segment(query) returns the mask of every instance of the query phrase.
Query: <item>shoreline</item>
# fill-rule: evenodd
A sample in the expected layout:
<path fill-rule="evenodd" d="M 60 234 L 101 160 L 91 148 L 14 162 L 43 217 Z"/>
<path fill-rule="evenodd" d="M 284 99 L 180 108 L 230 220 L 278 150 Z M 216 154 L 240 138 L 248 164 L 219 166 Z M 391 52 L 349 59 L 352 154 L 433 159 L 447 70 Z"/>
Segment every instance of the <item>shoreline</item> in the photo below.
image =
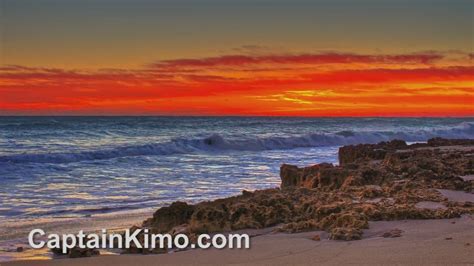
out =
<path fill-rule="evenodd" d="M 403 252 L 398 258 L 408 263 L 468 263 L 474 260 L 472 245 L 474 241 L 474 192 L 473 163 L 474 140 L 431 139 L 426 143 L 408 145 L 402 141 L 383 142 L 378 144 L 364 144 L 340 147 L 339 152 L 339 165 L 324 163 L 302 168 L 283 164 L 280 170 L 281 188 L 253 191 L 243 191 L 242 195 L 194 204 L 175 202 L 152 213 L 144 213 L 140 216 L 129 214 L 128 218 L 111 216 L 84 218 L 85 223 L 97 218 L 96 226 L 109 229 L 129 227 L 131 222 L 144 222 L 135 229 L 146 228 L 158 233 L 183 232 L 192 238 L 200 233 L 235 232 L 252 232 L 255 243 L 268 243 L 267 246 L 259 244 L 249 250 L 181 250 L 160 255 L 138 256 L 101 256 L 77 260 L 66 259 L 50 260 L 43 265 L 78 265 L 82 260 L 103 265 L 130 264 L 129 257 L 149 265 L 155 256 L 166 263 L 190 264 L 195 263 L 202 264 L 214 258 L 218 264 L 227 263 L 247 264 L 260 260 L 283 264 L 279 253 L 289 253 L 283 257 L 302 263 L 306 259 L 331 263 L 336 263 L 337 259 L 328 259 L 319 253 L 296 256 L 305 253 L 304 247 L 309 241 L 318 242 L 318 249 L 337 254 L 356 264 L 362 264 L 363 254 L 373 256 L 372 260 L 365 258 L 367 263 L 401 262 L 389 254 L 378 254 L 385 248 Z M 122 251 L 131 254 L 148 254 L 152 251 L 134 247 Z M 435 259 L 432 255 L 427 261 L 421 261 L 417 256 L 435 252 L 445 257 Z M 7 265 L 37 265 L 38 261 L 13 261 Z M 62 229 L 80 228 L 81 224 L 72 222 Z M 274 247 L 275 237 L 286 244 Z M 248 255 L 259 259 L 246 261 Z M 466 255 L 458 256 L 455 250 L 459 250 Z M 319 241 L 310 240 L 317 233 Z M 368 253 L 364 248 L 370 247 L 374 250 Z"/>
<path fill-rule="evenodd" d="M 28 247 L 27 236 L 32 229 L 40 228 L 44 230 L 48 233 L 56 233 L 60 234 L 67 233 L 77 233 L 80 229 L 87 233 L 96 232 L 104 228 L 114 231 L 120 231 L 135 225 L 140 225 L 144 219 L 148 218 L 153 214 L 153 210 L 144 209 L 142 210 L 137 210 L 133 212 L 127 211 L 93 215 L 89 217 L 53 218 L 39 218 L 29 219 L 25 221 L 19 221 L 22 219 L 13 219 L 1 225 L 0 232 L 0 264 L 6 261 L 36 258 L 49 259 L 54 259 L 52 254 L 48 249 L 34 250 Z M 16 252 L 16 247 L 24 247 L 24 252 Z"/>

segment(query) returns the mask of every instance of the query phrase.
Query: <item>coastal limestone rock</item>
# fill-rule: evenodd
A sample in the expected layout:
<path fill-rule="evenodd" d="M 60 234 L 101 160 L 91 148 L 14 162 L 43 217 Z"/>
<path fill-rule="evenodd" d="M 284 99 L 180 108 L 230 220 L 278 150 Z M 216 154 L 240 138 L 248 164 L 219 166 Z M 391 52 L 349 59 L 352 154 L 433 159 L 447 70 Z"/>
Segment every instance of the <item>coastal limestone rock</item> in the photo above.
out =
<path fill-rule="evenodd" d="M 309 167 L 303 168 L 299 168 L 296 166 L 291 165 L 283 164 L 280 169 L 282 179 L 281 188 L 294 186 L 299 187 L 303 187 L 312 188 L 317 186 L 317 181 L 314 177 L 319 173 L 322 168 L 331 168 L 333 164 L 327 164 L 317 165 Z"/>
<path fill-rule="evenodd" d="M 368 217 L 364 214 L 350 211 L 348 212 L 335 214 L 333 213 L 329 215 L 322 219 L 319 226 L 323 229 L 330 232 L 330 239 L 337 240 L 357 240 L 361 239 L 362 235 L 362 229 L 368 229 Z"/>
<path fill-rule="evenodd" d="M 436 138 L 429 139 L 427 142 L 427 145 L 434 147 L 447 146 L 470 146 L 474 145 L 474 139 L 447 139 L 438 137 Z"/>
<path fill-rule="evenodd" d="M 356 240 L 360 240 L 362 237 L 362 231 L 359 229 L 338 227 L 331 230 L 330 239 L 335 240 L 343 240 L 347 241 Z"/>
<path fill-rule="evenodd" d="M 147 220 L 143 223 L 143 227 L 150 228 L 157 232 L 170 232 L 176 230 L 183 230 L 190 233 L 203 233 L 216 232 L 226 230 L 235 230 L 247 228 L 261 228 L 270 226 L 287 221 L 293 214 L 293 204 L 291 200 L 284 195 L 277 189 L 270 189 L 260 192 L 245 192 L 240 196 L 208 202 L 204 202 L 194 205 L 189 205 L 182 202 L 176 202 L 167 207 L 164 207 L 156 211 L 153 218 Z"/>
<path fill-rule="evenodd" d="M 210 232 L 216 232 L 226 230 L 236 230 L 248 228 L 252 228 L 257 229 L 272 226 L 287 221 L 293 214 L 293 202 L 279 191 L 275 189 L 271 189 L 263 192 L 256 191 L 250 196 L 247 192 L 240 196 L 198 204 L 189 222 L 190 230 L 193 232 L 205 233 Z"/>
<path fill-rule="evenodd" d="M 69 252 L 68 257 L 71 258 L 75 258 L 88 257 L 100 255 L 100 251 L 96 249 L 73 247 Z"/>
<path fill-rule="evenodd" d="M 376 160 L 382 160 L 388 152 L 392 151 L 406 148 L 407 144 L 401 140 L 393 140 L 389 142 L 383 142 L 376 144 L 364 144 L 344 146 L 339 149 L 339 162 L 341 166 L 343 166 L 352 163 L 356 163 L 361 161 Z"/>
<path fill-rule="evenodd" d="M 452 140 L 434 139 L 425 144 L 416 144 L 408 146 L 405 142 L 396 140 L 377 144 L 365 144 L 346 146 L 339 149 L 340 166 L 335 166 L 328 164 L 321 164 L 303 168 L 290 165 L 282 165 L 280 173 L 282 183 L 281 188 L 295 187 L 339 189 L 352 189 L 357 186 L 368 185 L 380 185 L 404 179 L 412 179 L 430 183 L 433 187 L 457 190 L 471 191 L 474 186 L 474 182 L 468 182 L 461 177 L 474 173 L 474 157 L 472 153 L 474 149 L 474 140 Z M 432 146 L 436 144 L 464 144 L 456 149 L 446 146 Z"/>
<path fill-rule="evenodd" d="M 145 241 L 145 235 L 144 230 L 142 230 L 138 233 L 137 238 L 138 242 L 140 242 L 142 247 L 138 247 L 134 242 L 130 243 L 130 247 L 128 249 L 124 249 L 122 253 L 125 254 L 157 254 L 166 253 L 167 251 L 167 246 L 166 246 L 162 248 L 159 246 L 159 242 L 155 243 L 157 244 L 155 248 L 143 248 Z M 133 226 L 133 227 L 129 229 L 131 234 L 132 234 L 137 230 L 142 229 L 142 228 L 135 226 Z M 159 233 L 156 228 L 149 231 L 151 232 L 148 233 L 154 234 Z M 125 246 L 125 238 L 122 238 L 123 243 L 121 244 Z M 167 245 L 167 243 L 164 244 Z"/>
<path fill-rule="evenodd" d="M 463 214 L 474 214 L 474 203 L 451 201 L 436 189 L 447 189 L 472 193 L 474 180 L 465 180 L 460 177 L 474 174 L 474 140 L 453 140 L 433 139 L 424 144 L 407 145 L 402 141 L 394 141 L 341 147 L 340 152 L 340 166 L 324 163 L 302 168 L 286 164 L 281 166 L 281 189 L 268 189 L 251 192 L 243 191 L 242 195 L 190 205 L 183 202 L 176 202 L 167 207 L 159 208 L 152 217 L 143 223 L 143 227 L 149 228 L 151 232 L 181 232 L 195 238 L 197 234 L 276 226 L 278 231 L 291 233 L 314 230 L 323 230 L 329 233 L 329 238 L 337 240 L 354 240 L 361 239 L 363 230 L 369 227 L 368 221 L 412 219 L 435 219 L 459 217 Z M 444 208 L 417 208 L 417 203 L 428 201 L 443 204 Z M 128 252 L 135 253 L 147 253 L 152 251 L 132 250 Z M 389 237 L 397 236 L 397 232 L 391 232 Z M 459 145 L 454 148 L 445 145 Z"/>
<path fill-rule="evenodd" d="M 98 249 L 92 248 L 81 248 L 77 246 L 70 248 L 66 249 L 66 251 L 64 254 L 62 248 L 54 248 L 50 249 L 53 254 L 57 256 L 63 256 L 65 255 L 70 258 L 73 258 L 88 257 L 100 255 L 100 251 Z M 73 243 L 71 238 L 68 242 L 69 244 Z M 78 239 L 76 237 L 75 243 L 78 243 Z M 62 242 L 61 240 L 59 246 L 62 247 Z"/>
<path fill-rule="evenodd" d="M 325 163 L 303 168 L 301 168 L 291 165 L 283 164 L 280 169 L 280 176 L 282 181 L 281 188 L 295 187 L 316 188 L 318 187 L 323 188 L 333 189 L 341 187 L 344 181 L 349 175 L 348 170 L 326 163 Z"/>
<path fill-rule="evenodd" d="M 144 222 L 144 226 L 156 228 L 158 232 L 167 232 L 176 226 L 187 223 L 194 212 L 195 208 L 193 205 L 188 205 L 187 203 L 178 201 L 173 203 L 167 207 L 163 207 L 159 209 L 154 213 L 153 218 L 149 219 Z"/>

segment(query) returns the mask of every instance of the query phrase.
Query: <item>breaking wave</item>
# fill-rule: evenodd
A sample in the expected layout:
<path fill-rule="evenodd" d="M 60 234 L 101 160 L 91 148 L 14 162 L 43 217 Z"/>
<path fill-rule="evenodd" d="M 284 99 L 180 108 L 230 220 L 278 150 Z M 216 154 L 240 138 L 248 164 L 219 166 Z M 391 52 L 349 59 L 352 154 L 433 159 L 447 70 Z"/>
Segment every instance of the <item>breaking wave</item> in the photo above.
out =
<path fill-rule="evenodd" d="M 186 139 L 177 139 L 167 142 L 138 145 L 122 146 L 100 150 L 92 150 L 68 153 L 40 153 L 20 154 L 0 156 L 0 163 L 67 163 L 94 160 L 104 160 L 124 157 L 139 156 L 172 155 L 172 154 L 212 152 L 241 151 L 281 150 L 307 147 L 338 146 L 363 143 L 374 143 L 396 139 L 401 139 L 407 141 L 425 141 L 433 137 L 456 138 L 474 138 L 474 123 L 470 122 L 464 122 L 457 126 L 449 129 L 425 130 L 421 130 L 409 132 L 369 131 L 364 132 L 342 131 L 335 133 L 319 133 L 285 137 L 246 138 L 238 139 L 227 139 L 217 134 L 213 134 L 206 138 Z"/>

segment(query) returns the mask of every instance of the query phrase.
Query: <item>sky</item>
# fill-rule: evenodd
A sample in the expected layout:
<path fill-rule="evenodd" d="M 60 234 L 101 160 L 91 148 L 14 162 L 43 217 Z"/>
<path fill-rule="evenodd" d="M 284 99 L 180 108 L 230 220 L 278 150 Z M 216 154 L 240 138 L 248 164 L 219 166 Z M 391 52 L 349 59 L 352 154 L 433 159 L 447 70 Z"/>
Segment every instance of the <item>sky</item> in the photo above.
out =
<path fill-rule="evenodd" d="M 474 3 L 469 0 L 336 0 L 294 1 L 170 0 L 0 0 L 0 115 L 218 115 L 325 116 L 474 116 L 474 30 Z"/>

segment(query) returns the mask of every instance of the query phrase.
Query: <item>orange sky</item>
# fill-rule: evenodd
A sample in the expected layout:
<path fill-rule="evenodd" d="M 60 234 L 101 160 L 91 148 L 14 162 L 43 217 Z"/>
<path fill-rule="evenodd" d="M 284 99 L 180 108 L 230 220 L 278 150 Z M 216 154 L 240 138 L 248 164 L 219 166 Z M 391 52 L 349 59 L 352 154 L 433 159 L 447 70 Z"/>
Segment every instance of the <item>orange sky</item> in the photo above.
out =
<path fill-rule="evenodd" d="M 144 0 L 93 1 L 27 0 L 22 1 L 4 0 L 0 17 L 0 115 L 266 115 L 289 116 L 474 116 L 474 81 L 472 13 L 472 2 L 468 0 L 356 1 L 330 0 L 274 0 L 271 5 L 266 1 L 225 1 L 207 0 L 198 1 Z"/>
<path fill-rule="evenodd" d="M 227 55 L 206 58 L 169 60 L 153 62 L 140 69 L 108 69 L 92 71 L 68 70 L 53 68 L 33 68 L 18 66 L 6 66 L 0 69 L 0 107 L 11 113 L 42 114 L 113 114 L 206 115 L 283 115 L 318 116 L 472 116 L 474 100 L 474 68 L 470 54 L 429 52 L 425 53 L 377 55 L 342 53 L 303 54 Z"/>

